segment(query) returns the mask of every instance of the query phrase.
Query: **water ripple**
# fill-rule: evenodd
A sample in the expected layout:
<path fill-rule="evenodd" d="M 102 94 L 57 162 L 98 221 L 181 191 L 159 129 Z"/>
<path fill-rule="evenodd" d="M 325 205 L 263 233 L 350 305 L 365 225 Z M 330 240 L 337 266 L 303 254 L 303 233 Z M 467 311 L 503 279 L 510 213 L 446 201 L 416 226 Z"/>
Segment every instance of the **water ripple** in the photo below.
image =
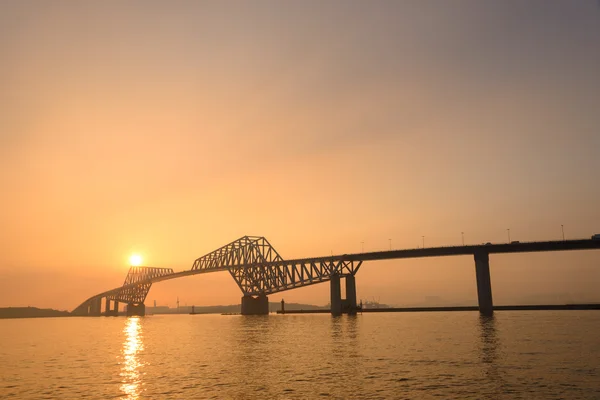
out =
<path fill-rule="evenodd" d="M 333 398 L 338 399 L 438 398 L 449 399 L 485 399 L 540 398 L 599 399 L 600 349 L 595 333 L 600 329 L 600 314 L 587 312 L 557 313 L 538 311 L 534 314 L 503 312 L 492 318 L 480 318 L 476 313 L 368 314 L 360 316 L 335 318 L 325 315 L 251 317 L 235 316 L 156 316 L 141 318 L 68 318 L 49 320 L 0 320 L 0 341 L 2 345 L 2 373 L 0 377 L 0 398 L 39 399 L 87 398 L 94 399 L 116 398 L 277 399 Z"/>

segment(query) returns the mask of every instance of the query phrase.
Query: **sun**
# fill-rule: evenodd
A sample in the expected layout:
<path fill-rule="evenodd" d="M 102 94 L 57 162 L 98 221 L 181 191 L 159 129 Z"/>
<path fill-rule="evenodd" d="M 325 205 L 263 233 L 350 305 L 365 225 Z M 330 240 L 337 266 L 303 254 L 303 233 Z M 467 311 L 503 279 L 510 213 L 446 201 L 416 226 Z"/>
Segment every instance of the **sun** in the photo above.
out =
<path fill-rule="evenodd" d="M 131 267 L 132 266 L 140 266 L 142 263 L 142 259 L 141 255 L 137 254 L 132 254 L 129 259 Z"/>

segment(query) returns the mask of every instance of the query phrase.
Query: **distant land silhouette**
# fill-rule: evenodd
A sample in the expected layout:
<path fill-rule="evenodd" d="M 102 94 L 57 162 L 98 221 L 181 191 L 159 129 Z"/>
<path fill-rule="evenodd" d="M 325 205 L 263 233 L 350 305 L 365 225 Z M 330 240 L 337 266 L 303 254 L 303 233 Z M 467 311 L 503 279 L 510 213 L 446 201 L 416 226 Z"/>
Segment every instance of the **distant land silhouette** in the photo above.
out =
<path fill-rule="evenodd" d="M 32 318 L 55 317 L 65 317 L 72 316 L 71 312 L 51 309 L 42 309 L 35 307 L 5 307 L 0 309 L 0 319 L 17 318 Z M 235 305 L 199 306 L 195 306 L 194 312 L 197 314 L 236 314 L 241 312 L 241 304 Z M 147 307 L 147 312 L 149 315 L 156 314 L 188 314 L 192 312 L 192 306 L 181 306 L 178 308 L 170 308 L 167 306 L 159 306 L 155 307 Z M 291 310 L 309 310 L 328 309 L 328 306 L 319 306 L 307 304 L 293 303 L 286 303 L 285 308 Z M 269 302 L 269 308 L 270 312 L 275 312 L 280 309 L 281 305 L 279 302 Z"/>
<path fill-rule="evenodd" d="M 8 307 L 4 308 L 0 308 L 0 319 L 13 318 L 32 318 L 55 317 L 61 317 L 70 316 L 70 313 L 67 311 L 62 311 L 51 309 L 42 309 L 34 307 Z"/>
<path fill-rule="evenodd" d="M 226 313 L 227 314 L 236 314 L 241 312 L 241 304 L 234 305 L 201 306 L 194 306 L 194 313 L 199 314 Z M 186 314 L 192 312 L 192 306 L 181 306 L 178 308 L 170 308 L 166 306 L 158 306 L 156 307 L 147 307 L 146 310 L 147 314 Z M 310 310 L 329 309 L 329 306 L 318 306 L 309 304 L 293 303 L 285 303 L 286 310 Z M 275 312 L 281 308 L 281 302 L 269 302 L 269 312 Z"/>

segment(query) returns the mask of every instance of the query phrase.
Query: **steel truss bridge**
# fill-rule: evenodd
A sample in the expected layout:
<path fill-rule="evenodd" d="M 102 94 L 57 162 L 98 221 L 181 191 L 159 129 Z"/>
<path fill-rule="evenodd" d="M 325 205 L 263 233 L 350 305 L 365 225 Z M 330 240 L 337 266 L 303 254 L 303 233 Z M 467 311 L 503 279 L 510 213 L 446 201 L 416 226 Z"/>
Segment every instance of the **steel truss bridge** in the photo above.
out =
<path fill-rule="evenodd" d="M 119 302 L 127 304 L 127 312 L 131 315 L 145 315 L 144 302 L 153 283 L 192 275 L 223 271 L 229 272 L 242 292 L 242 314 L 268 314 L 267 295 L 327 281 L 331 281 L 331 312 L 335 315 L 356 310 L 356 298 L 355 275 L 364 261 L 392 259 L 468 255 L 474 255 L 480 313 L 491 314 L 493 310 L 489 265 L 489 254 L 575 250 L 600 249 L 600 240 L 575 240 L 476 245 L 411 249 L 361 253 L 289 260 L 284 260 L 265 237 L 245 236 L 195 260 L 190 270 L 175 272 L 170 268 L 131 267 L 122 286 L 90 297 L 71 312 L 75 315 L 118 315 Z M 340 278 L 346 279 L 346 299 L 341 299 Z M 106 305 L 102 314 L 102 299 Z"/>

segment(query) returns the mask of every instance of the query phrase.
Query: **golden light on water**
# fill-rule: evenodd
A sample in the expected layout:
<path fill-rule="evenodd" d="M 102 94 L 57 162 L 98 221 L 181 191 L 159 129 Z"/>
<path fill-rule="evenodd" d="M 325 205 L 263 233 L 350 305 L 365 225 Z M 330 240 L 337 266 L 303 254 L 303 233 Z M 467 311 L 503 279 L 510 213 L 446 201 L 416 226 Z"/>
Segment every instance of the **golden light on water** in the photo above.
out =
<path fill-rule="evenodd" d="M 141 265 L 143 260 L 140 254 L 132 254 L 130 257 L 129 261 L 131 266 L 139 266 Z"/>
<path fill-rule="evenodd" d="M 143 351 L 143 342 L 142 329 L 139 317 L 129 317 L 123 331 L 125 334 L 125 340 L 123 344 L 122 355 L 123 360 L 120 374 L 122 381 L 120 389 L 125 395 L 127 399 L 138 399 L 141 391 L 141 367 L 144 365 L 139 361 L 138 353 Z"/>

